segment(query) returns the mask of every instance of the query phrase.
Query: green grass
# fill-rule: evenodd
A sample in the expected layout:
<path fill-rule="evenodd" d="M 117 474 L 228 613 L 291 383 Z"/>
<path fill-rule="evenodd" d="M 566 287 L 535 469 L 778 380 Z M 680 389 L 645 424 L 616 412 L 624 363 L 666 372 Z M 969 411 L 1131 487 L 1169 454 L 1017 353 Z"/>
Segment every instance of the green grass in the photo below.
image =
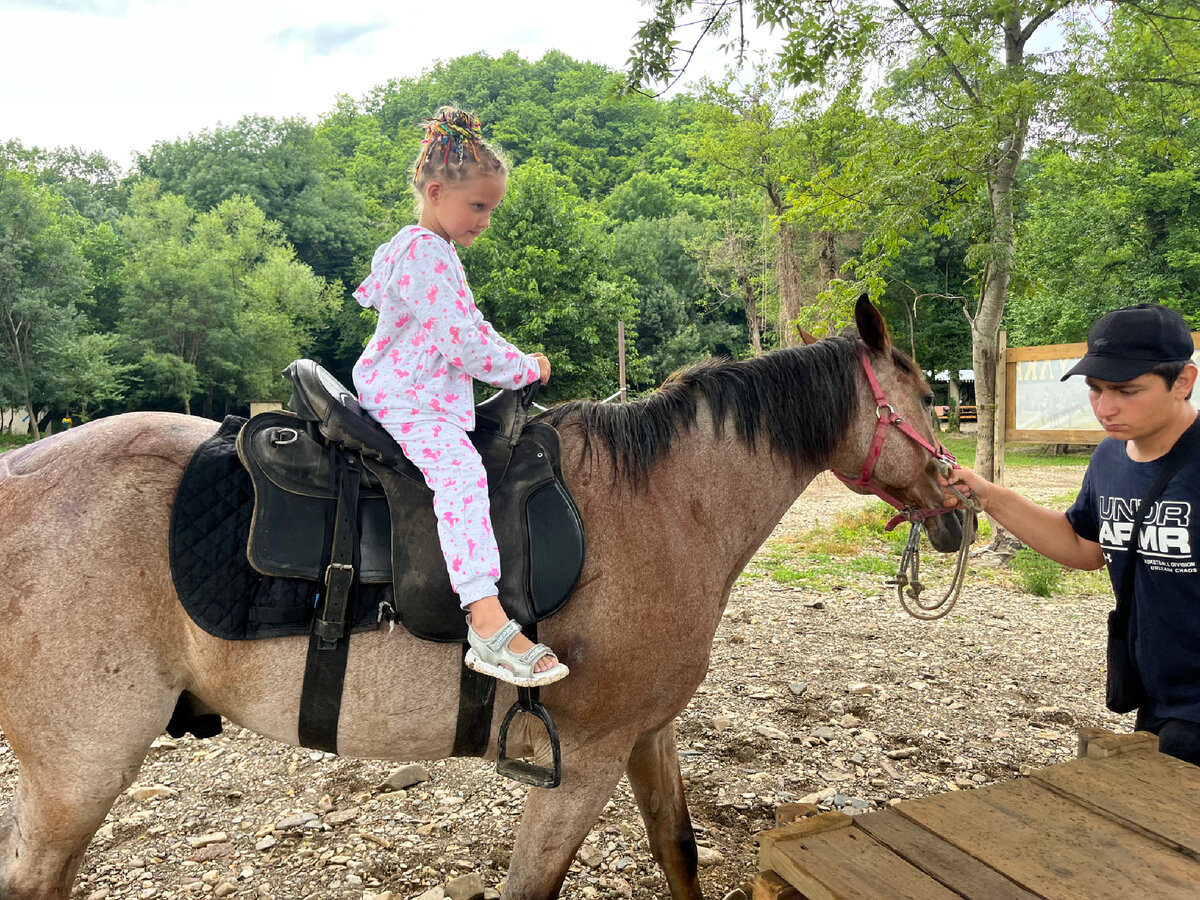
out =
<path fill-rule="evenodd" d="M 1046 445 L 1007 443 L 1005 450 L 1005 465 L 1011 467 L 1037 467 L 1041 466 L 1054 467 L 1087 465 L 1092 448 L 1073 448 L 1065 454 L 1053 455 L 1053 445 Z M 976 449 L 976 435 L 953 432 L 944 432 L 937 436 L 956 458 L 961 465 L 969 468 L 974 466 Z"/>
<path fill-rule="evenodd" d="M 886 504 L 875 502 L 858 509 L 840 512 L 831 524 L 772 539 L 758 552 L 740 578 L 744 581 L 767 579 L 778 584 L 800 587 L 823 593 L 852 584 L 880 590 L 891 590 L 884 583 L 895 574 L 909 529 L 903 525 L 888 533 L 884 529 L 893 512 Z M 995 585 L 1004 589 L 1035 594 L 1030 603 L 1068 603 L 1080 595 L 1110 595 L 1111 590 L 1105 570 L 1089 572 L 1066 569 L 1030 551 L 1022 551 L 1012 566 L 997 567 L 969 566 L 968 585 Z M 921 562 L 922 579 L 932 593 L 949 584 L 956 554 L 939 554 L 924 542 L 922 547 Z M 991 538 L 989 522 L 981 517 L 974 546 L 985 545 Z"/>
<path fill-rule="evenodd" d="M 895 574 L 903 545 L 910 530 L 902 525 L 888 533 L 884 528 L 894 512 L 891 507 L 880 502 L 873 502 L 859 509 L 840 512 L 831 524 L 810 529 L 799 534 L 785 536 L 768 542 L 753 559 L 742 577 L 746 579 L 767 578 L 777 583 L 824 591 L 856 581 L 864 574 L 873 586 L 882 587 L 887 579 Z M 923 567 L 934 573 L 950 566 L 943 556 L 931 551 L 923 555 Z"/>
<path fill-rule="evenodd" d="M 1049 597 L 1058 591 L 1062 584 L 1063 567 L 1058 563 L 1043 556 L 1030 548 L 1024 548 L 1017 552 L 1011 560 L 1012 571 L 1021 587 L 1027 592 L 1040 597 Z"/>

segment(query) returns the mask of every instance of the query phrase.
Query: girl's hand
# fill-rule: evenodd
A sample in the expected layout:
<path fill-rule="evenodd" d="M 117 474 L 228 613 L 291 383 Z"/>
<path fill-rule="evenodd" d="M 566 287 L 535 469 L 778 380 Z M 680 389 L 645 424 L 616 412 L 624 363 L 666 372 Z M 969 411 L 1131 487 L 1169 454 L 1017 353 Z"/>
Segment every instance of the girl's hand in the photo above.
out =
<path fill-rule="evenodd" d="M 532 357 L 537 360 L 540 371 L 540 382 L 544 385 L 548 383 L 551 371 L 551 365 L 549 360 L 543 353 L 532 353 Z"/>

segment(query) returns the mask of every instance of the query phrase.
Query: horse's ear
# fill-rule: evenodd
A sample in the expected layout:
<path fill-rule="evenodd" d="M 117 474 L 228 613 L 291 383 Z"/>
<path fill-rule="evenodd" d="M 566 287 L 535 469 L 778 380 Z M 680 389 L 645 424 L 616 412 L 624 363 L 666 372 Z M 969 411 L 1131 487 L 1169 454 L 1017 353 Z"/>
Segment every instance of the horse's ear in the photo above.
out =
<path fill-rule="evenodd" d="M 816 343 L 819 339 L 809 332 L 802 328 L 798 328 L 799 333 L 802 340 L 803 345 L 807 346 Z"/>
<path fill-rule="evenodd" d="M 888 349 L 890 345 L 886 324 L 879 310 L 870 300 L 868 295 L 864 293 L 858 298 L 855 308 L 855 321 L 860 336 L 869 349 L 877 353 L 882 353 Z"/>

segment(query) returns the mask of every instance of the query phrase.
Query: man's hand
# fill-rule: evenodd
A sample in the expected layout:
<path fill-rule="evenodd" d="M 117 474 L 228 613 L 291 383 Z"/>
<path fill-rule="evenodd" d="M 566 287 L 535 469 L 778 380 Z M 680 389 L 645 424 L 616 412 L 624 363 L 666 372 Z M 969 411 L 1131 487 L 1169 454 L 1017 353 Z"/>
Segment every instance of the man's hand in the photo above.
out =
<path fill-rule="evenodd" d="M 950 488 L 952 487 L 968 499 L 973 497 L 992 518 L 1024 543 L 1043 555 L 1064 565 L 1079 569 L 1097 569 L 1105 563 L 1099 544 L 1080 537 L 1074 530 L 1065 514 L 1038 505 L 1003 486 L 993 484 L 966 467 L 951 470 L 950 476 L 939 476 L 947 506 L 954 507 L 964 505 Z"/>
<path fill-rule="evenodd" d="M 969 468 L 954 468 L 948 477 L 939 475 L 939 483 L 944 487 L 944 497 L 946 505 L 952 507 L 964 504 L 955 490 L 967 499 L 974 497 L 983 511 L 988 509 L 991 491 L 995 486 Z"/>

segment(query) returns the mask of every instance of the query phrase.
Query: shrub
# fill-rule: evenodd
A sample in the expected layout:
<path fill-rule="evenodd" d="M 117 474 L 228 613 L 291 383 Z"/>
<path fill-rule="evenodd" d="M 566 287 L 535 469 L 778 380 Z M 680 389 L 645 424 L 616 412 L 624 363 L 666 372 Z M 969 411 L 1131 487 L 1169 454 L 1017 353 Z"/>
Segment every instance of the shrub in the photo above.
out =
<path fill-rule="evenodd" d="M 1012 557 L 1011 566 L 1021 587 L 1026 591 L 1040 597 L 1050 597 L 1061 583 L 1063 571 L 1061 565 L 1028 548 L 1023 548 Z"/>

